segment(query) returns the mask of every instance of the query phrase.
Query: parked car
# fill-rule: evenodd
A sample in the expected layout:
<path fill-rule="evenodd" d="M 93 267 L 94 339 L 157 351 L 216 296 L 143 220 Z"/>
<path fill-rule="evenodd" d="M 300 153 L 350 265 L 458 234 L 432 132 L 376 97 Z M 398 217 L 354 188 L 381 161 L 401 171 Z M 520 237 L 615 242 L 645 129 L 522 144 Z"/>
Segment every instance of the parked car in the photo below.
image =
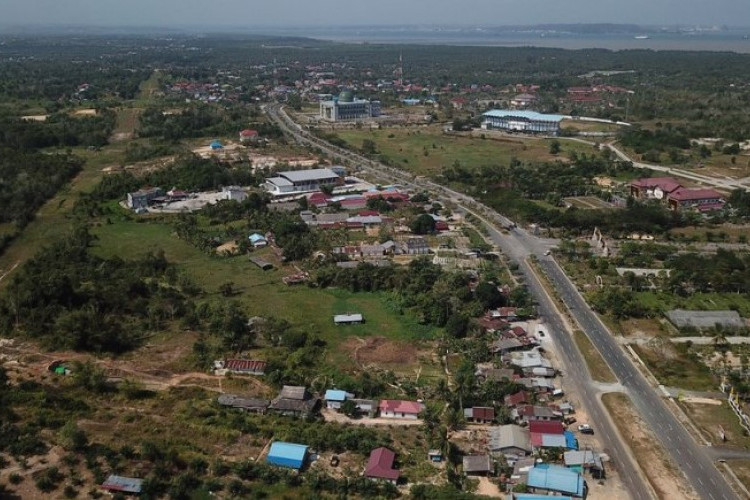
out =
<path fill-rule="evenodd" d="M 566 425 L 570 425 L 576 423 L 576 418 L 571 416 L 572 417 L 567 417 L 563 420 Z"/>
<path fill-rule="evenodd" d="M 578 430 L 583 434 L 594 434 L 594 430 L 591 428 L 589 424 L 582 424 L 578 426 Z"/>

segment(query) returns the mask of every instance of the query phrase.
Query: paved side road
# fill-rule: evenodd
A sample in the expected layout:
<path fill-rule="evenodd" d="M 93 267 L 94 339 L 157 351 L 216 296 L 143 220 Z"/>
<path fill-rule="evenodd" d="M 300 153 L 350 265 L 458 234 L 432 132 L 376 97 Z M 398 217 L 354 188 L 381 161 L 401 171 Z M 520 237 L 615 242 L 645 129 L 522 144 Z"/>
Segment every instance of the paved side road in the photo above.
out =
<path fill-rule="evenodd" d="M 544 256 L 540 261 L 540 265 L 559 293 L 561 298 L 602 355 L 620 382 L 625 387 L 637 410 L 679 466 L 701 499 L 722 500 L 732 500 L 738 498 L 702 447 L 700 447 L 666 406 L 662 398 L 645 379 L 617 343 L 612 335 L 590 308 L 576 288 L 553 259 Z"/>

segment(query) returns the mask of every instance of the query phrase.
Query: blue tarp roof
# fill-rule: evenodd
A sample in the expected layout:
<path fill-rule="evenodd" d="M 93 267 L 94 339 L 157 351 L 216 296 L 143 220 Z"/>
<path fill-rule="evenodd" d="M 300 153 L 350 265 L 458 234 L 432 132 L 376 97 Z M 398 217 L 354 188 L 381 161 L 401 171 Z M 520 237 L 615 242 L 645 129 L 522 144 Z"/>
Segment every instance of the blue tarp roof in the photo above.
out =
<path fill-rule="evenodd" d="M 210 147 L 213 148 L 222 148 L 223 146 L 221 142 L 217 140 L 215 140 L 210 143 Z"/>
<path fill-rule="evenodd" d="M 269 457 L 275 457 L 302 462 L 304 461 L 305 456 L 308 446 L 299 444 L 289 443 L 277 441 L 272 444 L 268 454 Z"/>
<path fill-rule="evenodd" d="M 550 497 L 548 495 L 528 494 L 518 493 L 514 493 L 513 497 L 516 500 L 550 500 Z M 555 496 L 553 500 L 573 500 L 572 497 L 566 496 Z"/>
<path fill-rule="evenodd" d="M 266 239 L 264 236 L 258 233 L 254 233 L 249 236 L 249 240 L 253 243 L 255 243 L 261 241 L 265 241 Z"/>
<path fill-rule="evenodd" d="M 584 480 L 582 476 L 575 471 L 561 466 L 545 464 L 541 464 L 529 470 L 527 483 L 530 487 L 550 490 L 582 497 L 584 492 Z"/>
<path fill-rule="evenodd" d="M 342 402 L 346 400 L 347 395 L 346 391 L 330 389 L 326 391 L 324 399 L 327 401 L 342 401 Z"/>
<path fill-rule="evenodd" d="M 566 117 L 562 115 L 544 114 L 533 111 L 521 110 L 508 110 L 496 109 L 484 113 L 483 116 L 487 116 L 496 118 L 511 117 L 515 117 L 529 120 L 540 121 L 560 121 Z"/>
<path fill-rule="evenodd" d="M 566 441 L 566 448 L 573 450 L 578 450 L 578 442 L 573 432 L 569 431 L 565 431 L 564 434 Z"/>

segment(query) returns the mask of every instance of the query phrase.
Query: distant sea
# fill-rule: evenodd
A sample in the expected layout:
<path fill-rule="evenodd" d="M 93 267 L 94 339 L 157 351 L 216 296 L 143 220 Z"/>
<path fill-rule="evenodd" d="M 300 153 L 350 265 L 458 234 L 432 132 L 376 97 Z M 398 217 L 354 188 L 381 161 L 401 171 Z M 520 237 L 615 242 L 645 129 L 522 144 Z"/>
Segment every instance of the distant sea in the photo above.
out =
<path fill-rule="evenodd" d="M 484 46 L 523 47 L 545 47 L 569 49 L 599 48 L 613 50 L 642 49 L 692 51 L 728 51 L 742 53 L 750 53 L 750 28 L 740 28 L 711 31 L 677 31 L 638 33 L 583 33 L 556 31 L 534 30 L 503 31 L 477 28 L 473 29 L 459 28 L 454 29 L 386 28 L 344 28 L 319 29 L 311 28 L 290 30 L 280 34 L 302 36 L 325 40 L 353 43 L 370 43 Z"/>

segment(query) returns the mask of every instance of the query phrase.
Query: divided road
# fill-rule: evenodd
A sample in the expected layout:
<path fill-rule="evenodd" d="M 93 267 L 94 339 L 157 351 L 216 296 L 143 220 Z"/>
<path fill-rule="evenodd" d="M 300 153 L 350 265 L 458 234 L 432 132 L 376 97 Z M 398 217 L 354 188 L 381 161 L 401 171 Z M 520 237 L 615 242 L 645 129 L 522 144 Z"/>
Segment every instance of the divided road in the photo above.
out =
<path fill-rule="evenodd" d="M 738 498 L 703 448 L 699 446 L 666 406 L 661 396 L 646 380 L 616 342 L 613 336 L 593 312 L 572 283 L 553 259 L 543 254 L 556 242 L 539 238 L 518 227 L 504 234 L 490 227 L 490 236 L 510 258 L 517 262 L 526 276 L 529 288 L 538 302 L 540 312 L 555 332 L 566 332 L 565 327 L 552 302 L 524 259 L 535 254 L 540 265 L 561 298 L 583 330 L 588 335 L 631 398 L 636 409 L 657 436 L 702 499 L 719 500 L 733 500 Z M 565 368 L 564 374 L 574 384 L 616 465 L 625 485 L 633 497 L 640 500 L 653 497 L 637 467 L 631 459 L 626 447 L 614 430 L 585 366 L 584 361 L 571 335 L 559 334 L 554 337 Z M 410 174 L 383 165 L 317 138 L 292 121 L 277 104 L 265 105 L 263 110 L 286 132 L 301 144 L 317 148 L 328 155 L 341 161 L 353 162 L 361 168 L 389 181 L 420 189 L 428 189 L 493 223 L 509 226 L 511 221 L 471 198 L 427 180 L 416 181 Z"/>

